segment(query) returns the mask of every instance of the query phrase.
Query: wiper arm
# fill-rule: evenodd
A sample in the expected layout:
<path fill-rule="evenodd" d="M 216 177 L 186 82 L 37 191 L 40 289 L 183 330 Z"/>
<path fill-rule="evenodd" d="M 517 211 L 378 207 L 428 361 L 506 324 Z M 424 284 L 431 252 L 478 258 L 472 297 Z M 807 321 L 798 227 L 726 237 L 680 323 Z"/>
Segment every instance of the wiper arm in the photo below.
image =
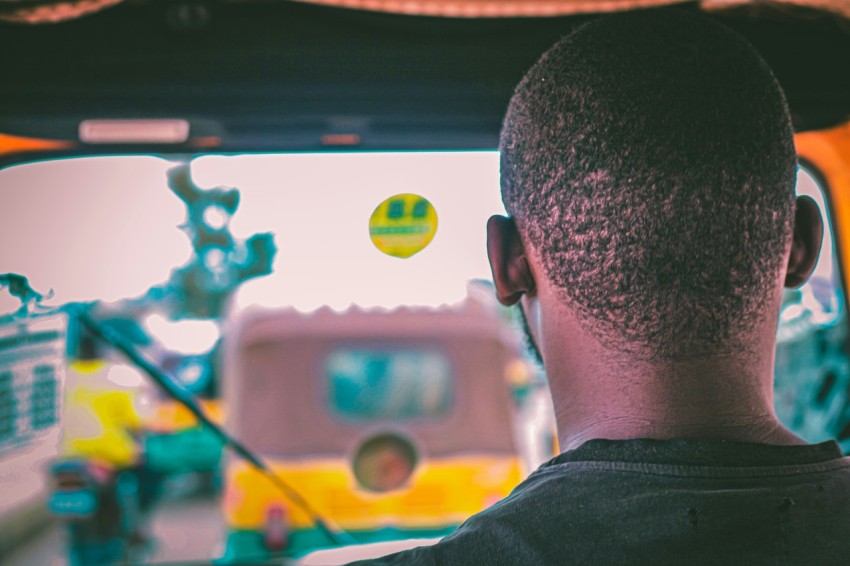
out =
<path fill-rule="evenodd" d="M 77 305 L 68 309 L 69 315 L 75 317 L 89 332 L 126 356 L 133 364 L 146 373 L 155 384 L 169 397 L 179 403 L 192 413 L 202 425 L 212 432 L 238 456 L 247 462 L 262 474 L 292 502 L 310 517 L 318 529 L 322 531 L 331 542 L 339 546 L 358 544 L 353 538 L 328 519 L 323 517 L 311 504 L 258 456 L 207 416 L 203 409 L 191 393 L 176 385 L 174 381 L 156 365 L 150 361 L 116 330 L 94 320 L 81 306 Z"/>

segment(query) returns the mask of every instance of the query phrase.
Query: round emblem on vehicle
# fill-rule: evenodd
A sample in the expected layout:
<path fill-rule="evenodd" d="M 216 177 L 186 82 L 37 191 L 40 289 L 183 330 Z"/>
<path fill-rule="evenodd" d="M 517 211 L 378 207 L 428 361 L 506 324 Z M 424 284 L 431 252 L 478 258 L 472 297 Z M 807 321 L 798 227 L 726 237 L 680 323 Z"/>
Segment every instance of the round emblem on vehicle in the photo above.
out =
<path fill-rule="evenodd" d="M 432 204 L 422 196 L 410 193 L 402 193 L 390 197 L 379 204 L 372 214 L 369 223 L 370 237 L 377 249 L 390 256 L 402 258 L 408 258 L 421 251 L 430 244 L 436 233 L 438 221 L 436 212 Z"/>

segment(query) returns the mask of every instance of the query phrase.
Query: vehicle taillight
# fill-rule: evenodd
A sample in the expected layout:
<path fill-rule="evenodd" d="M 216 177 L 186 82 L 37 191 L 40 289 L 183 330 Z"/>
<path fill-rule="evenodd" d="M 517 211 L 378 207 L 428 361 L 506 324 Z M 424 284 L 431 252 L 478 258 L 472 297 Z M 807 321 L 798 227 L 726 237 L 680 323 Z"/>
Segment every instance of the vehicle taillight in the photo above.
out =
<path fill-rule="evenodd" d="M 60 473 L 55 476 L 56 489 L 61 490 L 71 490 L 86 488 L 87 483 L 80 473 Z"/>
<path fill-rule="evenodd" d="M 279 551 L 285 549 L 288 543 L 289 529 L 286 510 L 281 504 L 272 504 L 267 507 L 266 511 L 264 535 L 264 541 L 266 548 L 272 551 Z"/>
<path fill-rule="evenodd" d="M 63 491 L 81 489 L 92 486 L 108 484 L 113 476 L 113 471 L 110 467 L 91 461 L 75 460 L 61 461 L 52 466 L 50 471 L 55 488 Z"/>

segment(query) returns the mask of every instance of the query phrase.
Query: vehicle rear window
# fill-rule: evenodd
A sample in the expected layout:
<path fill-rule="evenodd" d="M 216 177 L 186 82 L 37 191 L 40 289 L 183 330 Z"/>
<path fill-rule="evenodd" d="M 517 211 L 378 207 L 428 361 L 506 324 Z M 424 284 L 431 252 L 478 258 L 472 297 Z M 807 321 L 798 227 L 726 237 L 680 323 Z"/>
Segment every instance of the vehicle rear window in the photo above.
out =
<path fill-rule="evenodd" d="M 328 388 L 328 402 L 337 415 L 348 420 L 410 419 L 424 417 L 437 417 L 445 415 L 451 407 L 454 376 L 449 361 L 440 351 L 411 349 L 397 350 L 342 348 L 332 352 L 325 360 L 325 372 Z"/>

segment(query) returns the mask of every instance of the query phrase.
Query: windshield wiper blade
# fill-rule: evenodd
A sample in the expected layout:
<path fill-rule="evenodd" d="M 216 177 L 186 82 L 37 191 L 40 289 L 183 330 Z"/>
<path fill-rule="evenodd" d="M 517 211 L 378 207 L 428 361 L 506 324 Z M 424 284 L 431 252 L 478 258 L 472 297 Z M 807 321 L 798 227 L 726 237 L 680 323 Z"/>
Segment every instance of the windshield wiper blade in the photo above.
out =
<path fill-rule="evenodd" d="M 134 345 L 123 337 L 120 332 L 93 319 L 81 305 L 75 305 L 67 309 L 69 316 L 73 316 L 91 333 L 126 356 L 130 361 L 140 369 L 169 397 L 189 410 L 201 424 L 213 433 L 238 456 L 248 463 L 263 475 L 291 501 L 310 517 L 318 529 L 334 544 L 338 546 L 357 544 L 356 540 L 329 519 L 324 517 L 300 494 L 258 456 L 208 417 L 201 406 L 190 392 L 178 386 L 169 376 L 137 350 Z"/>

